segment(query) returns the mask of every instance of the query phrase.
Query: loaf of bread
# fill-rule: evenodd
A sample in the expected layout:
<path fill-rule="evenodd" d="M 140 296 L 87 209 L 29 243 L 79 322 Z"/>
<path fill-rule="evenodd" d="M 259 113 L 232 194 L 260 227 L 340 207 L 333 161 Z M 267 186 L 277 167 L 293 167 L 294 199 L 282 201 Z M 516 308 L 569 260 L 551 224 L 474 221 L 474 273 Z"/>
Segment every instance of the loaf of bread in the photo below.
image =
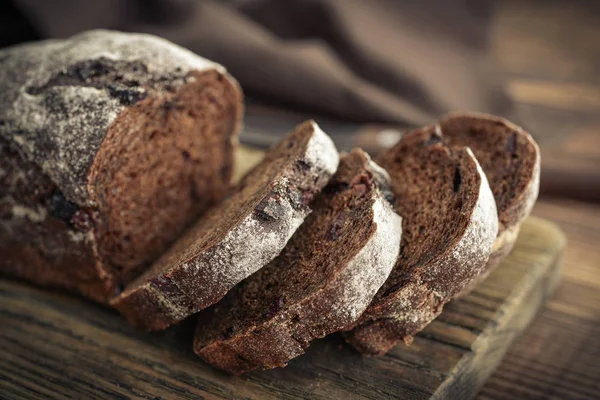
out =
<path fill-rule="evenodd" d="M 245 176 L 226 200 L 208 211 L 206 215 L 168 250 L 153 266 L 127 287 L 112 303 L 133 325 L 146 330 L 162 329 L 217 302 L 235 285 L 265 265 L 278 255 L 294 232 L 310 212 L 309 204 L 315 194 L 319 193 L 337 169 L 339 157 L 333 142 L 312 120 L 300 125 L 287 137 L 267 153 L 264 160 Z"/>
<path fill-rule="evenodd" d="M 465 147 L 448 146 L 444 143 L 438 124 L 405 134 L 399 143 L 379 156 L 378 163 L 388 171 L 391 177 L 393 193 L 396 197 L 396 209 L 403 219 L 402 242 L 398 261 L 390 275 L 352 331 L 346 333 L 346 340 L 365 355 L 383 355 L 401 339 L 410 342 L 413 336 L 437 316 L 445 304 L 466 287 L 481 273 L 490 255 L 498 230 L 498 220 L 494 199 L 486 178 L 471 150 Z"/>
<path fill-rule="evenodd" d="M 498 235 L 489 260 L 483 272 L 463 293 L 467 293 L 487 276 L 511 250 L 516 240 L 521 224 L 530 213 L 538 196 L 540 173 L 540 154 L 538 146 L 530 135 L 521 128 L 502 118 L 479 113 L 453 113 L 442 117 L 438 123 L 445 141 L 450 145 L 467 146 L 471 148 L 486 175 L 495 199 L 498 213 L 499 225 Z"/>
<path fill-rule="evenodd" d="M 232 171 L 233 149 L 242 113 L 243 101 L 239 86 L 223 68 L 167 41 L 147 35 L 92 30 L 65 40 L 50 40 L 3 49 L 0 56 L 0 271 L 41 284 L 68 288 L 103 303 L 165 251 L 190 223 L 208 207 L 222 198 L 228 188 Z"/>
<path fill-rule="evenodd" d="M 437 316 L 448 301 L 473 289 L 511 250 L 522 222 L 530 214 L 539 189 L 540 153 L 529 133 L 501 118 L 475 113 L 451 113 L 435 124 L 406 134 L 397 145 L 383 153 L 375 163 L 358 148 L 340 160 L 332 140 L 312 121 L 303 122 L 234 187 L 230 188 L 234 148 L 243 110 L 241 89 L 222 67 L 153 36 L 94 30 L 65 40 L 52 40 L 0 49 L 0 272 L 40 284 L 64 288 L 115 307 L 134 325 L 145 330 L 161 330 L 200 311 L 193 350 L 209 363 L 234 374 L 282 366 L 305 351 L 312 340 L 342 330 L 348 342 L 366 355 L 384 354 L 401 339 L 407 342 Z"/>
<path fill-rule="evenodd" d="M 232 373 L 238 374 L 257 368 L 263 369 L 284 366 L 293 358 L 301 355 L 312 340 L 342 329 L 357 320 L 388 276 L 397 259 L 401 234 L 401 219 L 386 199 L 390 199 L 388 175 L 361 150 L 356 149 L 342 158 L 337 172 L 323 191 L 311 205 L 314 209 L 277 258 L 229 292 L 223 300 L 199 316 L 194 348 L 198 355 L 211 364 Z"/>

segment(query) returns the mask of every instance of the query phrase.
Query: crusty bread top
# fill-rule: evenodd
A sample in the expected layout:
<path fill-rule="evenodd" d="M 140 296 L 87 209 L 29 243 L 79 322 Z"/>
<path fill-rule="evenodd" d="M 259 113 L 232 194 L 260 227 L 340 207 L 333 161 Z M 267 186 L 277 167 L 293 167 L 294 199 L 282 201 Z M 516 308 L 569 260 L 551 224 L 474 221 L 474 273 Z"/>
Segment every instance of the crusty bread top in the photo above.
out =
<path fill-rule="evenodd" d="M 226 200 L 206 212 L 205 216 L 185 234 L 149 269 L 128 286 L 112 303 L 135 325 L 148 330 L 161 329 L 190 315 L 216 302 L 233 286 L 262 267 L 278 255 L 294 232 L 310 212 L 309 203 L 313 196 L 321 190 L 336 170 L 339 160 L 337 151 L 331 139 L 322 131 L 314 121 L 307 121 L 297 127 L 295 131 L 268 152 L 264 160 L 245 176 Z"/>
<path fill-rule="evenodd" d="M 476 278 L 486 264 L 498 231 L 498 220 L 494 199 L 486 178 L 472 152 L 464 147 L 449 147 L 444 144 L 439 127 L 434 125 L 405 134 L 397 145 L 383 153 L 378 159 L 379 164 L 389 171 L 392 181 L 392 189 L 396 197 L 396 209 L 403 218 L 403 235 L 400 255 L 392 273 L 361 318 L 354 331 L 348 335 L 349 341 L 363 353 L 382 354 L 399 339 L 410 336 L 420 330 L 440 312 L 444 304 Z"/>
<path fill-rule="evenodd" d="M 392 269 L 398 255 L 401 233 L 401 219 L 393 210 L 387 199 L 389 180 L 387 173 L 378 166 L 361 150 L 356 149 L 341 158 L 338 171 L 324 190 L 311 205 L 315 209 L 276 259 L 235 288 L 217 305 L 199 316 L 194 348 L 201 357 L 216 366 L 234 373 L 240 373 L 257 368 L 271 368 L 284 365 L 291 359 L 301 354 L 310 341 L 338 330 L 354 322 L 367 306 Z"/>
<path fill-rule="evenodd" d="M 145 97 L 147 93 L 155 88 L 165 89 L 176 88 L 185 83 L 189 72 L 216 69 L 225 73 L 222 67 L 163 39 L 148 35 L 97 30 L 82 33 L 65 40 L 50 40 L 24 44 L 0 50 L 0 135 L 13 143 L 27 160 L 36 162 L 61 190 L 67 199 L 81 205 L 88 205 L 87 184 L 88 171 L 111 123 L 126 106 Z M 121 82 L 97 82 L 102 76 L 122 72 Z"/>

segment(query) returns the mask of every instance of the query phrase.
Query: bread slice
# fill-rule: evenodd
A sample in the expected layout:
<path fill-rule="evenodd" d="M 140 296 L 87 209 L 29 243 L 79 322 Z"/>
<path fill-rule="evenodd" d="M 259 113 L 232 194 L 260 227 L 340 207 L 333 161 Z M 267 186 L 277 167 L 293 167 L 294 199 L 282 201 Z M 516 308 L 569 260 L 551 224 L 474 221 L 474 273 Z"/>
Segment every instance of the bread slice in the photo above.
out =
<path fill-rule="evenodd" d="M 391 177 L 393 193 L 396 197 L 396 209 L 403 219 L 403 232 L 399 258 L 392 272 L 352 331 L 346 334 L 347 341 L 364 354 L 373 355 L 384 354 L 401 339 L 410 342 L 413 336 L 440 313 L 444 305 L 480 274 L 488 259 L 498 230 L 498 220 L 494 199 L 485 176 L 471 151 L 464 147 L 449 147 L 445 145 L 438 126 L 430 126 L 406 134 L 397 145 L 381 154 L 377 162 L 388 171 Z"/>
<path fill-rule="evenodd" d="M 286 365 L 291 359 L 302 354 L 311 341 L 341 329 L 356 321 L 387 277 L 397 258 L 401 234 L 401 220 L 388 202 L 389 197 L 387 173 L 369 159 L 368 154 L 356 149 L 341 159 L 338 171 L 329 184 L 313 203 L 314 211 L 292 238 L 279 257 L 236 287 L 220 303 L 200 314 L 194 345 L 195 352 L 205 360 L 215 366 L 235 374 L 258 368 L 272 368 Z"/>
<path fill-rule="evenodd" d="M 0 271 L 40 284 L 66 288 L 105 303 L 120 286 L 130 281 L 163 253 L 202 212 L 223 198 L 229 188 L 233 162 L 233 151 L 243 110 L 242 94 L 236 81 L 220 66 L 162 39 L 151 36 L 110 31 L 90 31 L 62 40 L 50 40 L 20 45 L 0 50 L 0 256 Z"/>
<path fill-rule="evenodd" d="M 480 113 L 453 113 L 445 116 L 438 122 L 445 142 L 452 146 L 467 146 L 471 148 L 487 177 L 496 202 L 499 221 L 499 231 L 489 260 L 484 270 L 478 279 L 463 292 L 466 293 L 486 277 L 489 273 L 511 250 L 516 240 L 521 224 L 530 213 L 538 196 L 540 173 L 540 153 L 537 145 L 529 133 L 505 119 Z"/>
<path fill-rule="evenodd" d="M 247 175 L 224 202 L 208 211 L 206 217 L 202 219 L 181 238 L 148 270 L 124 290 L 112 303 L 133 325 L 146 330 L 162 329 L 218 301 L 235 285 L 265 265 L 278 255 L 294 232 L 310 212 L 309 202 L 325 185 L 336 170 L 339 160 L 338 153 L 331 139 L 312 120 L 297 126 L 295 131 L 268 152 L 264 160 Z"/>

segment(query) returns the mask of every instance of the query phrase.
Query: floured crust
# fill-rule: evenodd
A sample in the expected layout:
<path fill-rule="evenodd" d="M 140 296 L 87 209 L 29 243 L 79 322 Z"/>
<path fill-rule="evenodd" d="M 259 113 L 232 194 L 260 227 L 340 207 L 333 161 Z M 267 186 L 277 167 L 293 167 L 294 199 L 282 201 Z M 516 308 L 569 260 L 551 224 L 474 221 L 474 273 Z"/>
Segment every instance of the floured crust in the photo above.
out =
<path fill-rule="evenodd" d="M 289 160 L 275 182 L 268 182 L 271 188 L 262 198 L 253 200 L 257 204 L 240 222 L 235 224 L 218 243 L 203 244 L 202 234 L 223 223 L 220 214 L 231 207 L 237 199 L 233 196 L 217 208 L 208 211 L 209 217 L 202 221 L 182 238 L 149 270 L 135 281 L 111 303 L 134 325 L 146 330 L 162 329 L 218 301 L 236 284 L 262 267 L 277 255 L 310 211 L 306 201 L 319 192 L 336 170 L 339 158 L 336 148 L 330 138 L 311 120 L 297 127 L 297 132 L 305 130 L 310 137 L 303 152 L 293 159 Z M 260 173 L 260 164 L 241 183 L 251 179 L 253 174 Z M 262 164 L 274 162 L 275 157 L 268 153 Z M 303 165 L 299 170 L 295 165 Z"/>
<path fill-rule="evenodd" d="M 521 224 L 531 212 L 539 194 L 540 168 L 541 163 L 539 147 L 530 134 L 518 126 L 503 118 L 481 113 L 475 113 L 456 112 L 443 116 L 439 122 L 445 141 L 450 144 L 458 142 L 462 145 L 473 146 L 473 150 L 478 158 L 487 174 L 498 174 L 502 168 L 486 160 L 493 157 L 498 158 L 498 154 L 504 154 L 506 158 L 511 158 L 511 153 L 505 147 L 512 138 L 514 150 L 527 148 L 532 150 L 522 152 L 521 156 L 527 159 L 521 160 L 522 166 L 511 172 L 513 174 L 522 174 L 526 184 L 522 187 L 513 189 L 512 196 L 508 203 L 496 195 L 499 223 L 499 229 L 497 238 L 490 258 L 481 276 L 458 296 L 461 296 L 471 291 L 479 282 L 483 281 L 511 250 L 515 244 Z M 492 147 L 481 144 L 495 135 L 500 139 L 505 137 L 509 138 L 506 143 L 502 142 Z M 498 191 L 496 187 L 501 182 L 493 181 L 489 183 L 494 191 Z M 464 131 L 473 131 L 472 137 L 464 138 Z M 500 152 L 498 148 L 502 144 L 504 153 Z"/>
<path fill-rule="evenodd" d="M 118 129 L 125 115 L 131 115 L 133 110 L 150 113 L 157 110 L 146 105 L 171 104 L 169 100 L 194 86 L 209 80 L 229 94 L 204 108 L 196 107 L 197 115 L 218 115 L 214 105 L 231 108 L 217 135 L 221 135 L 219 145 L 211 144 L 215 152 L 223 155 L 223 165 L 215 162 L 211 177 L 215 193 L 224 192 L 231 175 L 232 154 L 243 109 L 240 86 L 219 66 L 167 41 L 152 36 L 99 30 L 86 32 L 64 40 L 50 40 L 20 45 L 0 50 L 0 78 L 4 95 L 0 97 L 0 138 L 10 155 L 0 160 L 0 175 L 11 182 L 0 196 L 0 208 L 11 211 L 0 213 L 0 242 L 9 243 L 16 237 L 22 238 L 9 250 L 22 255 L 8 265 L 0 262 L 2 271 L 40 284 L 67 288 L 104 303 L 119 287 L 157 257 L 147 249 L 162 252 L 205 207 L 197 198 L 195 207 L 187 202 L 176 217 L 147 225 L 146 236 L 155 238 L 148 246 L 132 246 L 130 253 L 140 255 L 125 266 L 106 255 L 118 255 L 120 240 L 114 240 L 117 249 L 104 249 L 102 224 L 120 219 L 119 213 L 133 213 L 132 204 L 117 204 L 112 216 L 108 216 L 98 198 L 98 192 L 107 188 L 94 185 L 94 177 L 107 175 L 95 164 L 109 146 L 116 146 L 109 133 Z M 126 176 L 122 181 L 140 181 L 139 187 L 132 190 L 130 197 L 140 199 L 140 207 L 150 214 L 156 211 L 149 204 L 161 196 L 155 189 L 149 190 L 143 184 L 145 176 L 143 171 L 134 176 Z M 157 190 L 170 196 L 210 197 L 208 192 L 195 192 L 183 174 L 180 185 L 175 188 L 172 180 L 165 190 Z M 126 131 L 135 137 L 138 130 L 151 129 L 138 119 L 134 128 Z M 135 140 L 128 140 L 118 148 L 125 149 Z M 157 165 L 167 160 L 156 153 Z M 40 190 L 39 175 L 48 188 Z M 125 232 L 122 239 L 134 239 Z M 9 252 L 0 246 L 0 255 Z M 223 197 L 215 194 L 212 202 Z M 121 188 L 112 186 L 113 193 Z M 127 159 L 126 152 L 119 160 Z M 168 112 L 159 110 L 166 117 Z M 214 91 L 202 95 L 214 95 Z"/>
<path fill-rule="evenodd" d="M 85 296 L 99 301 L 103 300 L 114 284 L 112 277 L 106 275 L 100 266 L 96 264 L 95 254 L 89 244 L 92 238 L 82 225 L 86 220 L 86 214 L 78 211 L 65 202 L 64 197 L 57 193 L 55 185 L 40 170 L 36 165 L 22 159 L 6 140 L 0 137 L 0 187 L 5 189 L 0 196 L 0 270 L 4 273 L 43 285 L 56 285 L 59 281 L 66 289 L 82 292 Z M 65 222 L 65 216 L 69 216 L 74 223 Z"/>
<path fill-rule="evenodd" d="M 242 332 L 234 331 L 230 337 L 216 336 L 214 325 L 219 326 L 221 313 L 234 305 L 244 307 L 240 303 L 245 296 L 242 289 L 232 292 L 223 305 L 217 304 L 222 310 L 209 312 L 200 316 L 194 346 L 195 352 L 208 362 L 222 369 L 237 374 L 258 368 L 271 368 L 285 366 L 289 360 L 304 353 L 311 340 L 322 337 L 354 323 L 366 308 L 391 271 L 398 254 L 401 232 L 401 219 L 393 210 L 385 196 L 389 179 L 386 172 L 370 160 L 366 154 L 355 149 L 350 157 L 362 157 L 365 163 L 364 167 L 381 188 L 375 186 L 371 192 L 370 211 L 364 218 L 372 218 L 368 223 L 377 226 L 359 249 L 345 248 L 349 252 L 355 252 L 337 274 L 323 286 L 309 293 L 291 305 L 285 304 L 286 294 L 281 292 L 277 297 L 284 307 L 269 318 L 247 327 Z M 329 254 L 338 254 L 342 249 L 331 247 Z M 302 259 L 313 255 L 294 255 L 294 260 Z M 284 267 L 289 268 L 301 268 L 301 262 Z M 273 264 L 272 269 L 276 272 L 280 266 Z M 334 177 L 332 185 L 337 184 Z M 245 312 L 257 312 L 252 309 Z"/>
<path fill-rule="evenodd" d="M 479 276 L 471 282 L 468 286 L 454 297 L 461 297 L 471 292 L 475 287 L 486 279 L 489 275 L 503 260 L 512 250 L 516 242 L 520 230 L 521 224 L 518 224 L 505 230 L 497 236 L 495 241 L 488 261 Z"/>
<path fill-rule="evenodd" d="M 379 294 L 352 330 L 345 334 L 346 340 L 362 353 L 368 355 L 383 355 L 401 339 L 410 343 L 413 335 L 422 329 L 442 311 L 443 306 L 472 282 L 482 271 L 489 257 L 498 229 L 497 213 L 494 199 L 486 178 L 470 149 L 453 149 L 453 153 L 464 152 L 470 161 L 468 168 L 476 173 L 479 177 L 476 203 L 470 213 L 469 222 L 458 241 L 451 249 L 435 256 L 413 270 L 398 283 L 386 282 L 387 287 L 392 285 L 393 289 L 388 293 Z M 395 268 L 404 268 L 399 262 Z"/>
<path fill-rule="evenodd" d="M 101 145 L 109 125 L 128 105 L 119 95 L 119 86 L 109 90 L 86 85 L 86 80 L 94 77 L 104 66 L 113 63 L 117 68 L 130 64 L 133 70 L 129 79 L 138 80 L 139 92 L 130 94 L 142 98 L 145 84 L 151 82 L 168 81 L 172 88 L 177 88 L 186 82 L 186 76 L 189 72 L 216 69 L 225 74 L 224 68 L 163 39 L 149 35 L 124 33 L 104 30 L 83 32 L 66 40 L 49 40 L 20 45 L 0 50 L 0 80 L 3 84 L 3 94 L 0 98 L 0 135 L 15 143 L 23 157 L 36 163 L 51 180 L 62 190 L 65 197 L 81 206 L 90 206 L 87 190 L 87 173 Z M 80 82 L 70 78 L 68 84 L 62 84 L 60 77 L 66 73 L 71 66 L 75 66 L 75 72 Z M 100 64 L 90 65 L 89 60 L 100 60 Z"/>

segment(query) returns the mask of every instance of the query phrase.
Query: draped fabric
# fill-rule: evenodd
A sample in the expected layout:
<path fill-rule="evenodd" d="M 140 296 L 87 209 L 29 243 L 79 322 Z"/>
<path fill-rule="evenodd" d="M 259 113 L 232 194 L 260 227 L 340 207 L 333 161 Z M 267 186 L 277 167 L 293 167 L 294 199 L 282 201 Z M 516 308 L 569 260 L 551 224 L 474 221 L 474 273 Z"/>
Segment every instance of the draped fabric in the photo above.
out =
<path fill-rule="evenodd" d="M 513 118 L 513 105 L 505 92 L 502 74 L 488 54 L 489 23 L 493 13 L 493 2 L 478 0 L 424 0 L 420 1 L 394 0 L 254 0 L 232 1 L 150 0 L 14 0 L 14 4 L 42 37 L 66 37 L 83 30 L 102 28 L 151 33 L 163 37 L 222 64 L 239 80 L 247 94 L 252 97 L 321 114 L 362 122 L 387 122 L 415 125 L 428 124 L 444 112 L 461 109 L 489 112 Z"/>

